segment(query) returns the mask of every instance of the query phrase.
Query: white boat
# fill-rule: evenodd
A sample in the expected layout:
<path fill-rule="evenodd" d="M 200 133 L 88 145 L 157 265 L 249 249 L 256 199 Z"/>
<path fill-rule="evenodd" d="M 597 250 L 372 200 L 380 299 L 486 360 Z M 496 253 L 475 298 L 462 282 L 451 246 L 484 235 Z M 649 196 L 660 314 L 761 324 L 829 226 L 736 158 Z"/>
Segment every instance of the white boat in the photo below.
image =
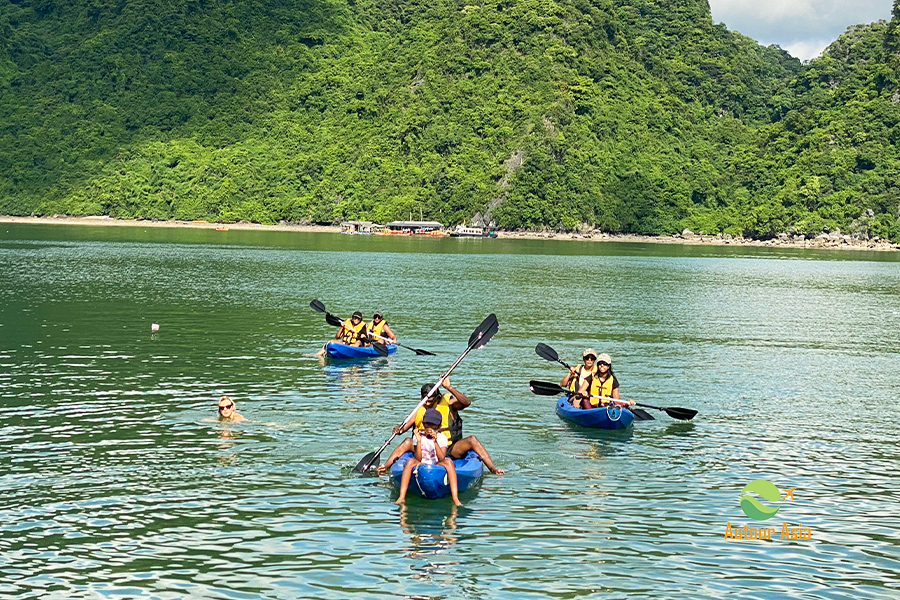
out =
<path fill-rule="evenodd" d="M 454 231 L 450 232 L 450 237 L 487 237 L 494 238 L 498 236 L 493 232 L 486 232 L 482 227 L 470 227 L 462 225 L 458 225 Z"/>

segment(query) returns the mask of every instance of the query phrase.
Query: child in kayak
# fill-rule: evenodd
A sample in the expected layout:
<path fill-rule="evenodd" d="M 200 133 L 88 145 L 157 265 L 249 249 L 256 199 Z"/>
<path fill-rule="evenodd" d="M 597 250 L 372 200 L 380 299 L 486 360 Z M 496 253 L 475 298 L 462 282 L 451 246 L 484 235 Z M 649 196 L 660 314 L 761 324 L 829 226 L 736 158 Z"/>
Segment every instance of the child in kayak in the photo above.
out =
<path fill-rule="evenodd" d="M 425 411 L 422 422 L 424 428 L 422 431 L 415 429 L 413 435 L 413 452 L 414 456 L 405 462 L 402 474 L 398 498 L 395 504 L 404 504 L 413 469 L 420 464 L 443 466 L 447 471 L 447 481 L 451 491 L 451 498 L 456 506 L 462 506 L 458 496 L 457 478 L 454 464 L 447 454 L 447 437 L 438 432 L 442 422 L 442 416 L 436 409 L 430 408 Z"/>

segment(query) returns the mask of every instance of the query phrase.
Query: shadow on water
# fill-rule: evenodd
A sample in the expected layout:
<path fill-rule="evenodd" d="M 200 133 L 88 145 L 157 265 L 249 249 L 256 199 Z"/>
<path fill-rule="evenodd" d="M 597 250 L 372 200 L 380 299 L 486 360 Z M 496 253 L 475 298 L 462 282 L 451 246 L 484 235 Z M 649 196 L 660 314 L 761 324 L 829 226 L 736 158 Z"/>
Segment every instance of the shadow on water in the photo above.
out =
<path fill-rule="evenodd" d="M 681 436 L 691 434 L 695 428 L 695 424 L 690 421 L 678 421 L 667 426 L 662 434 L 668 436 L 671 435 Z"/>

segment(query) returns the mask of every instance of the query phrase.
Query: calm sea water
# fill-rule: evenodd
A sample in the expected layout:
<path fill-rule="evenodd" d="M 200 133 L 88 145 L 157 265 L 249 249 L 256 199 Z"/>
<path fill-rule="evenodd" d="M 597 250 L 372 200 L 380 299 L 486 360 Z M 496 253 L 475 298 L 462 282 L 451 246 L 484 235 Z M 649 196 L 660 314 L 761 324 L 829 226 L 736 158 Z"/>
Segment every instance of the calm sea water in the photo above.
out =
<path fill-rule="evenodd" d="M 900 383 L 900 260 L 890 254 L 508 240 L 405 239 L 296 233 L 0 225 L 0 596 L 11 599 L 118 598 L 338 599 L 407 598 L 703 598 L 900 598 L 900 450 L 896 396 Z M 378 448 L 417 401 L 417 387 L 433 381 L 462 351 L 472 329 L 493 311 L 501 330 L 485 348 L 469 354 L 451 378 L 474 402 L 465 413 L 465 433 L 482 439 L 506 475 L 485 477 L 456 510 L 449 502 L 412 499 L 401 509 L 387 480 L 350 471 L 363 455 Z M 528 379 L 559 380 L 563 369 L 534 355 L 536 342 L 549 343 L 570 363 L 588 346 L 611 354 L 623 396 L 657 406 L 683 406 L 701 411 L 692 422 L 675 421 L 660 412 L 621 435 L 571 427 L 554 415 L 553 399 L 529 394 Z M 338 316 L 382 309 L 403 343 L 437 353 L 424 358 L 402 349 L 389 358 L 354 364 L 321 364 L 312 354 L 334 330 L 307 305 L 316 297 Z M 771 520 L 758 523 L 743 515 L 738 496 L 748 481 L 762 478 L 794 491 Z M 215 421 L 217 398 L 229 394 L 249 421 L 229 427 Z M 726 526 L 775 527 L 773 540 L 735 540 L 725 537 Z M 780 539 L 783 524 L 809 530 L 813 539 Z"/>

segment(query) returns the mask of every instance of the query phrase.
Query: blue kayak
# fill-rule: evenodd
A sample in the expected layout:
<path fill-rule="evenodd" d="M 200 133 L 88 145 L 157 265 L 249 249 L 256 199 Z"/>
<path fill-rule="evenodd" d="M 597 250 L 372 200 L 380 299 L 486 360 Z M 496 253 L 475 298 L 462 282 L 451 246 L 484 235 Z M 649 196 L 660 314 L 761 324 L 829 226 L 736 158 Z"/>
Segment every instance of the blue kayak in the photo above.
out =
<path fill-rule="evenodd" d="M 604 407 L 585 409 L 572 406 L 565 395 L 558 400 L 556 407 L 556 414 L 562 418 L 584 427 L 597 428 L 612 430 L 624 429 L 630 426 L 634 419 L 634 414 L 628 409 L 611 405 Z"/>
<path fill-rule="evenodd" d="M 372 346 L 353 346 L 344 344 L 334 341 L 329 341 L 326 345 L 326 353 L 329 358 L 336 359 L 351 359 L 366 358 L 382 356 Z M 397 349 L 397 344 L 385 344 L 389 355 L 395 353 Z"/>
<path fill-rule="evenodd" d="M 408 491 L 424 498 L 434 499 L 450 496 L 450 488 L 447 481 L 447 471 L 443 466 L 419 464 L 413 470 Z M 483 475 L 483 464 L 478 454 L 470 450 L 464 458 L 452 460 L 456 469 L 458 489 L 460 493 L 467 489 Z M 394 486 L 399 489 L 404 465 L 408 459 L 413 457 L 412 452 L 406 452 L 397 459 L 390 467 L 391 478 Z"/>

